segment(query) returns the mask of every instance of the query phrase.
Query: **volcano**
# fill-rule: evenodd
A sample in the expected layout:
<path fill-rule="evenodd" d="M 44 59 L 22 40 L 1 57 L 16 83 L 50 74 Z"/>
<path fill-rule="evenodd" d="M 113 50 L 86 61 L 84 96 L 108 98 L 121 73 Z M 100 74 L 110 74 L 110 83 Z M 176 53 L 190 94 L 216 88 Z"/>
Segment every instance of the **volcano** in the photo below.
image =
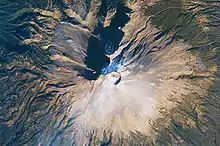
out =
<path fill-rule="evenodd" d="M 117 145 L 121 146 L 134 145 L 183 145 L 214 146 L 219 144 L 220 131 L 219 66 L 220 5 L 217 1 L 159 0 L 56 0 L 20 1 L 0 0 L 0 17 L 2 18 L 0 32 L 0 94 L 0 145 L 11 146 L 27 145 L 34 146 L 48 146 Z"/>

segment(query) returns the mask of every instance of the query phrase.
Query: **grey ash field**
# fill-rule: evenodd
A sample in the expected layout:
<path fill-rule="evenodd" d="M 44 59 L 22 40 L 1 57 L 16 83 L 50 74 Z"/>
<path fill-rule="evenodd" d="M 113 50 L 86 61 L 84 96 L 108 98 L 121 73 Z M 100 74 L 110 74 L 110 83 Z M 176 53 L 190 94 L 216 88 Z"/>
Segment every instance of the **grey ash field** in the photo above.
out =
<path fill-rule="evenodd" d="M 98 145 L 103 146 L 109 145 L 126 146 L 140 145 L 159 146 L 220 146 L 220 89 L 219 75 L 220 23 L 220 1 L 192 0 L 47 0 L 0 0 L 0 127 L 0 146 L 94 146 Z"/>

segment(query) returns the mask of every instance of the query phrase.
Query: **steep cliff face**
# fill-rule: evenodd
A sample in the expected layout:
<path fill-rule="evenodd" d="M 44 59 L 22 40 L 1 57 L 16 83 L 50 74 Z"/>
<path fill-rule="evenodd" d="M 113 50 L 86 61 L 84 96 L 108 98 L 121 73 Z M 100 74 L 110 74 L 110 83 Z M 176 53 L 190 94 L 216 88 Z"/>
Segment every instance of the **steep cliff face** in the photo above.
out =
<path fill-rule="evenodd" d="M 218 145 L 220 133 L 219 80 L 218 68 L 219 62 L 219 26 L 220 8 L 219 3 L 212 1 L 136 0 L 70 0 L 26 1 L 22 2 L 16 1 L 2 0 L 0 4 L 1 8 L 0 36 L 1 40 L 0 49 L 0 82 L 0 95 L 0 145 L 7 145 L 88 145 Z"/>

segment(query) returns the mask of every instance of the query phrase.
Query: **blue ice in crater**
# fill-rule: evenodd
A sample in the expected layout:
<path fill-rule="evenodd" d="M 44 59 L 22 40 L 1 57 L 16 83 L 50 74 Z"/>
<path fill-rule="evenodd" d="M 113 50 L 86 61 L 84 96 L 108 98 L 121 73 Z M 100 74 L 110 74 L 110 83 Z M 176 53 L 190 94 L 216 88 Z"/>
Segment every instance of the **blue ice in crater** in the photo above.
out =
<path fill-rule="evenodd" d="M 101 72 L 101 74 L 105 75 L 112 72 L 117 72 L 119 66 L 123 66 L 123 61 L 122 54 L 121 54 L 114 59 L 108 64 L 105 64 L 102 69 Z"/>

